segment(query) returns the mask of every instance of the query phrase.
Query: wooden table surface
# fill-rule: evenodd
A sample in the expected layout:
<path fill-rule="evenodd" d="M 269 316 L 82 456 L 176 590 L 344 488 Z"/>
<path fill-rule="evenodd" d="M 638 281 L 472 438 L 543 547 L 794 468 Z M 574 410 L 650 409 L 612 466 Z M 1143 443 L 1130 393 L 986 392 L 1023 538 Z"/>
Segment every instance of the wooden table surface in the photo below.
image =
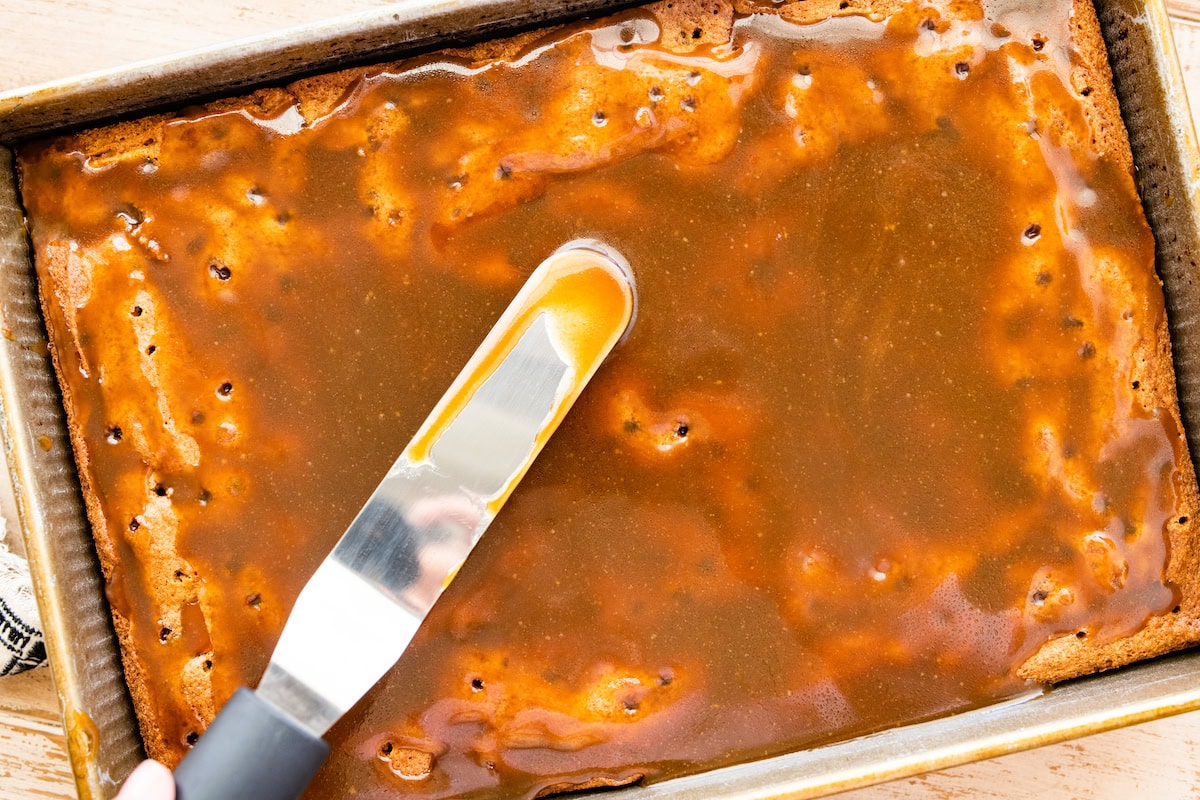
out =
<path fill-rule="evenodd" d="M 386 3 L 372 0 L 215 0 L 203 3 L 173 0 L 0 0 L 0 90 L 67 76 L 265 32 Z M 844 794 L 842 800 L 898 800 L 972 798 L 983 800 L 1065 800 L 1082 797 L 1091 800 L 1177 800 L 1200 797 L 1200 711 L 1085 739 Z M 74 797 L 55 696 L 47 669 L 0 680 L 0 800 Z M 1200 0 L 1168 0 L 1175 18 L 1175 34 L 1190 92 L 1200 108 Z"/>

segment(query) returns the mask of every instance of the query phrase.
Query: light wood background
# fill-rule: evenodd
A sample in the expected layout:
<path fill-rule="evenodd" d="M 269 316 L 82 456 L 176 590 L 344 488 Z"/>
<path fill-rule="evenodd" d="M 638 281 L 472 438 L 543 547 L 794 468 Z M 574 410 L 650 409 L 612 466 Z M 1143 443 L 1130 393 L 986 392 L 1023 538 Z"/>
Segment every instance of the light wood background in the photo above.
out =
<path fill-rule="evenodd" d="M 0 91 L 270 31 L 386 3 L 375 0 L 207 0 L 0 0 Z M 1178 800 L 1200 798 L 1200 711 L 1111 733 L 841 795 L 844 800 L 899 800 L 973 798 L 980 800 L 1065 800 L 1084 797 L 1089 800 Z M 74 798 L 55 695 L 47 670 L 0 680 L 0 800 Z M 1176 19 L 1175 33 L 1189 89 L 1200 107 L 1200 0 L 1168 0 Z"/>

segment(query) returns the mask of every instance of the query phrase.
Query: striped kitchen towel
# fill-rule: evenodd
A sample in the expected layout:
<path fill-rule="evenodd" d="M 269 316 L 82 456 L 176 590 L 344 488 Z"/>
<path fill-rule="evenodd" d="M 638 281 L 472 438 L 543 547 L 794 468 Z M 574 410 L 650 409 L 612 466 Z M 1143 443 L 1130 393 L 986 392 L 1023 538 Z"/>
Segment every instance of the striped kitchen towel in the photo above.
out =
<path fill-rule="evenodd" d="M 41 624 L 31 584 L 28 566 L 24 559 L 9 551 L 3 540 L 3 519 L 0 517 L 0 676 L 18 673 L 42 664 L 47 659 Z"/>

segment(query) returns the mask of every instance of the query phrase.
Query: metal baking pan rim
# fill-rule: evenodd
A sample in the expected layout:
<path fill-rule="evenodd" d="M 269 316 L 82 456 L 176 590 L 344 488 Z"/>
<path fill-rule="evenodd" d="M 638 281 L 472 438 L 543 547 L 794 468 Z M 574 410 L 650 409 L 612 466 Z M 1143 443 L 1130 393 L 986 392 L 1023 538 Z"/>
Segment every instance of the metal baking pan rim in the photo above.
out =
<path fill-rule="evenodd" d="M 348 14 L 161 57 L 0 92 L 0 144 L 113 120 L 117 117 L 184 105 L 318 72 L 397 57 L 434 46 L 452 38 L 457 42 L 481 39 L 527 27 L 583 17 L 592 12 L 608 12 L 647 0 L 421 0 Z"/>
<path fill-rule="evenodd" d="M 621 791 L 627 800 L 739 800 L 814 797 L 1185 712 L 1200 708 L 1200 652 L 1182 653 L 1059 686 L 1033 702 L 1005 703 L 804 751 Z M 431 45 L 453 32 L 436 27 L 484 8 L 484 20 L 467 35 L 472 36 L 525 20 L 547 21 L 569 9 L 574 15 L 629 3 L 598 0 L 572 4 L 557 0 L 438 0 L 405 6 L 402 18 L 391 9 L 355 14 L 202 50 L 0 94 L 0 140 L 9 141 L 149 108 L 173 98 L 181 102 L 277 81 L 299 73 Z M 51 632 L 50 650 L 66 722 L 68 748 L 81 797 L 109 797 L 121 775 L 97 759 L 97 735 L 79 691 L 90 676 L 71 664 L 79 655 L 77 643 L 60 634 L 68 605 L 47 545 L 56 533 L 47 529 L 35 434 L 27 415 L 29 400 L 20 393 L 12 365 L 37 347 L 37 341 L 4 341 L 0 346 L 0 397 L 4 413 L 3 438 L 36 577 L 39 603 Z M 1162 0 L 1106 0 L 1103 4 L 1144 27 L 1156 50 L 1171 144 L 1177 149 L 1189 215 L 1200 220 L 1194 176 L 1200 173 L 1200 157 Z M 107 105 L 106 110 L 55 118 L 54 104 L 95 102 L 141 81 L 142 93 L 131 106 Z M 213 70 L 283 58 L 285 65 L 215 83 L 195 83 L 188 89 L 173 85 Z M 0 150 L 0 201 L 13 172 L 7 151 Z M 11 268 L 0 240 L 0 265 L 7 274 Z M 364 50 L 347 53 L 337 48 L 362 42 Z M 318 54 L 309 61 L 295 55 L 306 47 Z M 157 96 L 153 92 L 173 86 L 176 94 Z M 398 35 L 408 24 L 421 29 Z M 0 234 L 15 235 L 0 222 Z M 82 530 L 90 546 L 90 529 Z"/>

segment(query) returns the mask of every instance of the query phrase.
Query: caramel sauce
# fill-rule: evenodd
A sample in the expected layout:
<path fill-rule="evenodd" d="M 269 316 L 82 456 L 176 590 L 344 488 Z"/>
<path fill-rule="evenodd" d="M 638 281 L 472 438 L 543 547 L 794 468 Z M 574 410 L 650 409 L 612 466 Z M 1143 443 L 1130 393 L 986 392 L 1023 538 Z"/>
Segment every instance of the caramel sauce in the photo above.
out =
<path fill-rule="evenodd" d="M 931 7 L 801 25 L 765 13 L 737 19 L 730 42 L 682 54 L 661 41 L 653 15 L 640 11 L 555 32 L 511 59 L 479 64 L 429 58 L 360 78 L 333 107 L 308 119 L 295 105 L 268 117 L 247 110 L 199 113 L 169 122 L 152 158 L 104 158 L 49 145 L 25 149 L 21 168 L 41 274 L 55 289 L 48 321 L 104 529 L 120 562 L 109 596 L 125 617 L 166 747 L 178 754 L 208 713 L 183 672 L 204 657 L 215 704 L 260 676 L 296 594 L 533 268 L 567 239 L 601 239 L 626 255 L 638 279 L 638 319 L 528 473 L 394 670 L 330 732 L 333 753 L 310 796 L 523 797 L 588 781 L 660 780 L 986 704 L 1027 689 L 1016 670 L 1049 639 L 1076 634 L 1104 641 L 1131 634 L 1178 602 L 1163 573 L 1185 451 L 1169 410 L 1143 404 L 1138 384 L 1164 315 L 1150 238 L 1129 173 L 1091 150 L 1065 24 L 1070 3 L 992 3 L 951 13 Z M 331 634 L 322 658 L 353 659 L 356 644 Z"/>

